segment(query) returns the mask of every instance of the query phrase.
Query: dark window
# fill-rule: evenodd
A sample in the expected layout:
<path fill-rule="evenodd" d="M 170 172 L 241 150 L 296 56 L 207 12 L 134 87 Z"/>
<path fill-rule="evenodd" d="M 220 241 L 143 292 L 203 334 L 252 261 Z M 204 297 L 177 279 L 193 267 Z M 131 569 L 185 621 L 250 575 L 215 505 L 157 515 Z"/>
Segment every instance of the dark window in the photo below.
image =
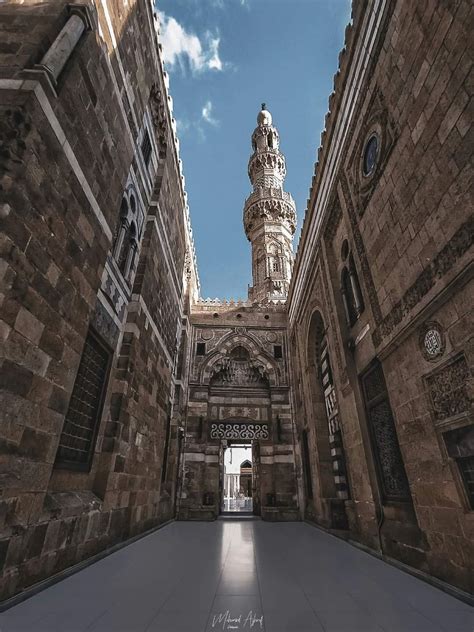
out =
<path fill-rule="evenodd" d="M 62 468 L 89 470 L 91 463 L 101 416 L 110 363 L 111 353 L 93 332 L 89 331 L 85 343 L 63 428 L 60 438 L 55 465 Z"/>
<path fill-rule="evenodd" d="M 376 166 L 378 154 L 378 138 L 376 134 L 373 134 L 369 139 L 366 144 L 364 152 L 363 161 L 363 172 L 365 176 L 371 175 L 374 171 Z"/>
<path fill-rule="evenodd" d="M 233 348 L 230 354 L 230 357 L 235 360 L 242 361 L 248 361 L 249 359 L 249 353 L 247 349 L 242 346 L 238 346 Z"/>
<path fill-rule="evenodd" d="M 409 486 L 400 449 L 394 420 L 381 364 L 377 360 L 362 377 L 362 385 L 372 444 L 378 475 L 384 499 L 389 500 L 407 501 L 411 499 Z"/>
<path fill-rule="evenodd" d="M 345 305 L 346 313 L 348 324 L 352 327 L 356 322 L 358 318 L 354 295 L 351 284 L 349 271 L 345 266 L 342 272 L 341 284 L 341 288 Z"/>
<path fill-rule="evenodd" d="M 282 350 L 282 346 L 280 345 L 274 345 L 274 355 L 275 359 L 280 359 L 283 357 Z"/>
<path fill-rule="evenodd" d="M 303 468 L 305 481 L 306 493 L 308 499 L 313 499 L 312 480 L 310 458 L 309 444 L 308 439 L 308 434 L 306 430 L 303 430 L 302 435 Z"/>
<path fill-rule="evenodd" d="M 123 239 L 118 259 L 118 266 L 124 277 L 127 279 L 131 270 L 133 269 L 134 257 L 137 247 L 135 224 L 132 222 L 126 230 Z"/>
<path fill-rule="evenodd" d="M 196 345 L 196 355 L 199 356 L 204 356 L 206 352 L 206 343 L 200 342 L 199 341 Z"/>
<path fill-rule="evenodd" d="M 142 140 L 141 147 L 142 154 L 146 165 L 148 166 L 150 160 L 152 149 L 150 137 L 147 129 L 145 132 Z"/>
<path fill-rule="evenodd" d="M 347 258 L 349 253 L 349 246 L 348 241 L 349 240 L 345 239 L 342 244 L 341 251 L 341 257 L 344 262 Z"/>
<path fill-rule="evenodd" d="M 466 492 L 469 503 L 471 509 L 474 509 L 474 425 L 471 425 L 445 432 L 443 435 L 448 454 L 456 462 Z"/>

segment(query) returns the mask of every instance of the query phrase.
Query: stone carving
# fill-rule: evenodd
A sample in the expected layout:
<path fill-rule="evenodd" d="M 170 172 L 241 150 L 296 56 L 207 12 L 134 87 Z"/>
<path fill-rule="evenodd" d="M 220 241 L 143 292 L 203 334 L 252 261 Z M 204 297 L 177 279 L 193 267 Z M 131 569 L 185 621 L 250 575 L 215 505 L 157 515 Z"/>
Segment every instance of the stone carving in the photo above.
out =
<path fill-rule="evenodd" d="M 150 104 L 151 116 L 158 140 L 159 148 L 159 155 L 161 159 L 165 158 L 167 146 L 167 135 L 166 110 L 162 93 L 157 84 L 153 84 L 150 94 Z"/>
<path fill-rule="evenodd" d="M 236 386 L 256 386 L 264 387 L 268 386 L 268 377 L 264 366 L 258 362 L 252 359 L 243 361 L 234 359 L 229 357 L 222 357 L 214 366 L 210 381 L 211 385 L 222 386 L 229 384 Z"/>
<path fill-rule="evenodd" d="M 119 338 L 119 329 L 109 314 L 104 307 L 99 298 L 96 303 L 95 309 L 91 319 L 91 324 L 112 349 L 115 349 Z"/>
<path fill-rule="evenodd" d="M 422 328 L 420 332 L 420 337 L 419 341 L 423 355 L 429 361 L 437 360 L 444 353 L 445 347 L 445 339 L 443 331 L 438 322 L 427 322 Z"/>
<path fill-rule="evenodd" d="M 239 423 L 217 422 L 212 422 L 210 428 L 210 439 L 244 439 L 246 440 L 261 439 L 265 440 L 270 438 L 269 428 L 268 424 L 260 423 Z"/>
<path fill-rule="evenodd" d="M 435 420 L 439 422 L 443 422 L 453 417 L 469 411 L 472 404 L 468 392 L 468 381 L 470 378 L 470 371 L 464 354 L 460 354 L 445 365 L 429 375 L 425 379 L 432 405 L 433 412 Z"/>
<path fill-rule="evenodd" d="M 329 209 L 328 217 L 326 221 L 324 235 L 327 243 L 331 243 L 339 226 L 340 222 L 342 218 L 342 210 L 339 203 L 337 201 L 336 196 L 334 196 Z"/>
<path fill-rule="evenodd" d="M 277 189 L 260 189 L 255 193 L 251 194 L 247 199 L 245 204 L 244 219 L 244 227 L 248 238 L 255 224 L 259 219 L 263 220 L 280 221 L 286 224 L 291 233 L 294 234 L 296 227 L 296 209 L 295 204 L 291 195 Z"/>
<path fill-rule="evenodd" d="M 245 407 L 240 406 L 236 407 L 220 408 L 220 418 L 225 419 L 239 417 L 250 418 L 255 420 L 259 418 L 259 409 L 256 407 Z"/>
<path fill-rule="evenodd" d="M 187 249 L 185 255 L 184 268 L 184 272 L 185 276 L 188 281 L 191 279 L 192 265 L 192 258 L 189 249 Z"/>
<path fill-rule="evenodd" d="M 350 160 L 351 168 L 348 177 L 353 191 L 357 201 L 356 206 L 360 215 L 362 215 L 377 185 L 381 175 L 395 144 L 397 135 L 395 123 L 389 113 L 380 90 L 375 88 L 368 107 L 367 116 Z M 364 153 L 368 139 L 375 135 L 378 139 L 378 146 L 377 159 L 373 169 L 369 174 L 364 175 L 363 164 Z"/>
<path fill-rule="evenodd" d="M 474 232 L 474 216 L 471 216 L 456 232 L 450 240 L 418 277 L 411 287 L 407 290 L 402 298 L 392 309 L 383 320 L 377 333 L 377 344 L 385 337 L 389 335 L 402 320 L 432 288 L 438 279 L 442 278 L 468 250 L 472 244 L 472 236 Z"/>
<path fill-rule="evenodd" d="M 200 338 L 205 341 L 209 341 L 213 339 L 215 334 L 216 333 L 212 330 L 208 329 L 203 329 L 200 334 Z"/>

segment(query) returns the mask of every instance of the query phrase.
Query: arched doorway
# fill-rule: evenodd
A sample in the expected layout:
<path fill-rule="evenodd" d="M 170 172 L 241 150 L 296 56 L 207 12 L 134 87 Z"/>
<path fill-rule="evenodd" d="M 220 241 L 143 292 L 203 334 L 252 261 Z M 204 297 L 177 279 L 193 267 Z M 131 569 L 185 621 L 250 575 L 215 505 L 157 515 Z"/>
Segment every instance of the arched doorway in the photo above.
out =
<path fill-rule="evenodd" d="M 317 310 L 312 316 L 308 340 L 308 372 L 314 422 L 303 429 L 303 464 L 306 469 L 306 490 L 307 498 L 313 505 L 318 518 L 326 526 L 333 528 L 344 529 L 348 528 L 345 501 L 350 498 L 350 493 L 338 404 L 333 375 L 329 340 L 321 313 Z M 318 474 L 315 488 L 317 493 L 311 500 L 308 490 L 312 488 L 312 471 Z M 311 464 L 313 457 L 316 466 L 313 471 Z M 314 457 L 310 454 L 314 449 Z"/>

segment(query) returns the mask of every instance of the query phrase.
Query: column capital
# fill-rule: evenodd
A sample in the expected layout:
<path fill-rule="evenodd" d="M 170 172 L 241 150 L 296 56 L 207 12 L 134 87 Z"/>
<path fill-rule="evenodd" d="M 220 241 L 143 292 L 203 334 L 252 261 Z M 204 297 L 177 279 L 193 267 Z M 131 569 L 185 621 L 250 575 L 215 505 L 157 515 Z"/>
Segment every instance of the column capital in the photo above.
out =
<path fill-rule="evenodd" d="M 69 15 L 76 15 L 82 19 L 84 23 L 86 31 L 94 30 L 94 26 L 93 15 L 91 8 L 88 4 L 80 3 L 68 3 L 67 7 L 68 9 Z"/>

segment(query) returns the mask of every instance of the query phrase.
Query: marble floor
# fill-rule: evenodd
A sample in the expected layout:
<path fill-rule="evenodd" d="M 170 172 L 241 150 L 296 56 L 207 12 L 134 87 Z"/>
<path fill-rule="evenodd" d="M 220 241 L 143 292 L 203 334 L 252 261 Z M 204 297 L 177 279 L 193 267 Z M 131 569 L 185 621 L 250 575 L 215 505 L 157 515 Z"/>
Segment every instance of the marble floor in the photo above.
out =
<path fill-rule="evenodd" d="M 202 632 L 227 630 L 281 632 L 472 632 L 474 628 L 473 610 L 468 605 L 348 544 L 304 523 L 267 523 L 257 520 L 220 520 L 212 523 L 175 522 L 105 558 L 34 596 L 0 615 L 0 632 L 28 631 L 35 632 Z"/>

